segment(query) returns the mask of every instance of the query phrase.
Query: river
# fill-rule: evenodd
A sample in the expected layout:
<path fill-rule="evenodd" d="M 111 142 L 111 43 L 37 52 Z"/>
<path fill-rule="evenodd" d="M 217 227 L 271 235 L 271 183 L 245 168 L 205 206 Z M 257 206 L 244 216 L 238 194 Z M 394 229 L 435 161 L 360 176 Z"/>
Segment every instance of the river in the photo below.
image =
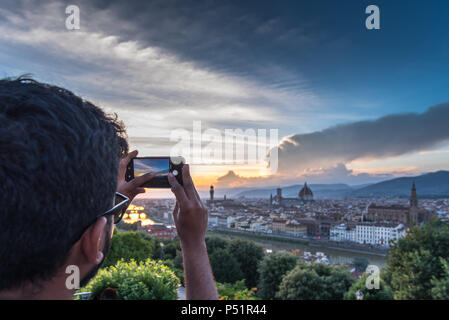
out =
<path fill-rule="evenodd" d="M 264 247 L 264 248 L 273 250 L 273 252 L 281 251 L 283 250 L 288 251 L 297 249 L 301 251 L 301 253 L 306 252 L 310 252 L 313 254 L 317 252 L 323 252 L 332 264 L 349 264 L 353 262 L 354 258 L 366 258 L 369 262 L 369 264 L 378 266 L 381 269 L 386 265 L 386 257 L 384 256 L 367 253 L 350 252 L 350 251 L 314 246 L 303 244 L 278 241 L 270 239 L 265 240 L 248 238 L 252 241 Z M 245 238 L 246 240 L 245 234 L 232 234 L 212 233 L 215 235 L 226 238 Z"/>

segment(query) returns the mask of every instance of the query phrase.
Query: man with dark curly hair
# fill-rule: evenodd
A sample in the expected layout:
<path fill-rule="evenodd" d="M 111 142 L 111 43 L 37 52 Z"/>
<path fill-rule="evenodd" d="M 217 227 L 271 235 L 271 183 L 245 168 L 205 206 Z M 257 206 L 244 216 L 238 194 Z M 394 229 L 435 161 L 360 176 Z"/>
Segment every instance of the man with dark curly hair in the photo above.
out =
<path fill-rule="evenodd" d="M 124 126 L 117 118 L 106 114 L 98 107 L 65 89 L 26 78 L 0 80 L 0 299 L 72 299 L 74 291 L 66 286 L 67 266 L 74 265 L 79 267 L 82 287 L 97 273 L 109 249 L 114 224 L 126 209 L 130 201 L 139 193 L 146 192 L 140 186 L 154 177 L 151 173 L 126 182 L 124 177 L 127 163 L 137 155 L 137 150 L 128 154 L 128 144 Z M 201 201 L 191 179 L 189 165 L 183 171 L 183 187 L 169 174 L 169 181 L 177 200 L 173 214 L 183 252 L 186 291 L 187 299 L 218 299 L 205 245 L 205 233 L 207 225 L 207 211 Z"/>

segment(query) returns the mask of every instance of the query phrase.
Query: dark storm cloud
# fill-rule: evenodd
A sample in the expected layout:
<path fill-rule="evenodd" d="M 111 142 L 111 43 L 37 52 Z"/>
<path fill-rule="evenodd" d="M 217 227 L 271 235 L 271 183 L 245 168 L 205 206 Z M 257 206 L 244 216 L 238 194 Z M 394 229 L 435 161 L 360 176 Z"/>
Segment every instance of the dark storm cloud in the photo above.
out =
<path fill-rule="evenodd" d="M 81 13 L 87 15 L 83 21 L 90 30 L 104 31 L 121 36 L 124 41 L 130 40 L 137 41 L 143 45 L 154 46 L 166 50 L 184 60 L 191 61 L 203 68 L 212 69 L 216 72 L 231 73 L 236 76 L 246 77 L 269 83 L 280 90 L 293 90 L 304 87 L 303 79 L 296 74 L 289 73 L 289 68 L 285 67 L 287 47 L 293 45 L 303 50 L 318 38 L 310 36 L 313 30 L 299 28 L 295 22 L 290 23 L 279 18 L 272 10 L 277 5 L 268 3 L 268 8 L 260 7 L 258 2 L 189 0 L 160 0 L 146 1 L 130 0 L 126 1 L 114 0 L 82 0 L 80 4 Z M 307 17 L 302 17 L 303 10 L 298 13 L 298 20 L 307 21 Z M 97 19 L 99 12 L 108 18 Z M 297 55 L 293 61 L 297 64 Z"/>
<path fill-rule="evenodd" d="M 363 121 L 340 125 L 320 131 L 307 134 L 297 134 L 286 139 L 279 145 L 279 167 L 281 172 L 286 172 L 290 170 L 306 170 L 310 168 L 330 167 L 340 163 L 347 163 L 357 159 L 372 158 L 382 158 L 392 156 L 397 156 L 434 147 L 449 140 L 449 102 L 432 107 L 422 114 L 413 113 L 405 114 L 395 114 L 386 116 L 373 121 Z"/>

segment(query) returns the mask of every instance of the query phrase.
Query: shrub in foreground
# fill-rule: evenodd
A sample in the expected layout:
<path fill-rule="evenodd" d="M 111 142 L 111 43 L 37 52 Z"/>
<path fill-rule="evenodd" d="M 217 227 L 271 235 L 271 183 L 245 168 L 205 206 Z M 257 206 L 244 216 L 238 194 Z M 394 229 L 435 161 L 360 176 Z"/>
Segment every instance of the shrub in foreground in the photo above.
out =
<path fill-rule="evenodd" d="M 217 289 L 219 296 L 220 300 L 260 300 L 254 295 L 257 291 L 256 287 L 250 289 L 246 288 L 245 281 L 244 279 L 238 281 L 233 284 L 227 283 L 216 283 Z"/>
<path fill-rule="evenodd" d="M 116 265 L 100 270 L 96 276 L 83 288 L 78 291 L 83 292 L 92 292 L 90 299 L 102 299 L 106 297 L 121 300 L 173 300 L 177 299 L 177 289 L 179 285 L 179 280 L 173 272 L 166 266 L 159 262 L 148 259 L 137 264 L 134 260 L 127 262 L 120 260 Z"/>

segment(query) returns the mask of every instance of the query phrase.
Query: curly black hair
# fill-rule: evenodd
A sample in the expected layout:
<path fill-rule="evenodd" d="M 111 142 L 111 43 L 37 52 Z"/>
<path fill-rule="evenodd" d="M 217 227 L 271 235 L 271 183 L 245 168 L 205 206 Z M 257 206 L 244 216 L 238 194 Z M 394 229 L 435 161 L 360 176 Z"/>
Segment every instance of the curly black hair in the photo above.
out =
<path fill-rule="evenodd" d="M 28 77 L 0 79 L 0 262 L 0 290 L 13 289 L 26 284 L 37 284 L 53 278 L 68 258 L 74 237 L 98 215 L 111 207 L 116 189 L 119 161 L 128 151 L 127 137 L 123 123 L 117 120 L 117 115 L 106 115 L 100 108 L 65 89 L 36 81 Z"/>

